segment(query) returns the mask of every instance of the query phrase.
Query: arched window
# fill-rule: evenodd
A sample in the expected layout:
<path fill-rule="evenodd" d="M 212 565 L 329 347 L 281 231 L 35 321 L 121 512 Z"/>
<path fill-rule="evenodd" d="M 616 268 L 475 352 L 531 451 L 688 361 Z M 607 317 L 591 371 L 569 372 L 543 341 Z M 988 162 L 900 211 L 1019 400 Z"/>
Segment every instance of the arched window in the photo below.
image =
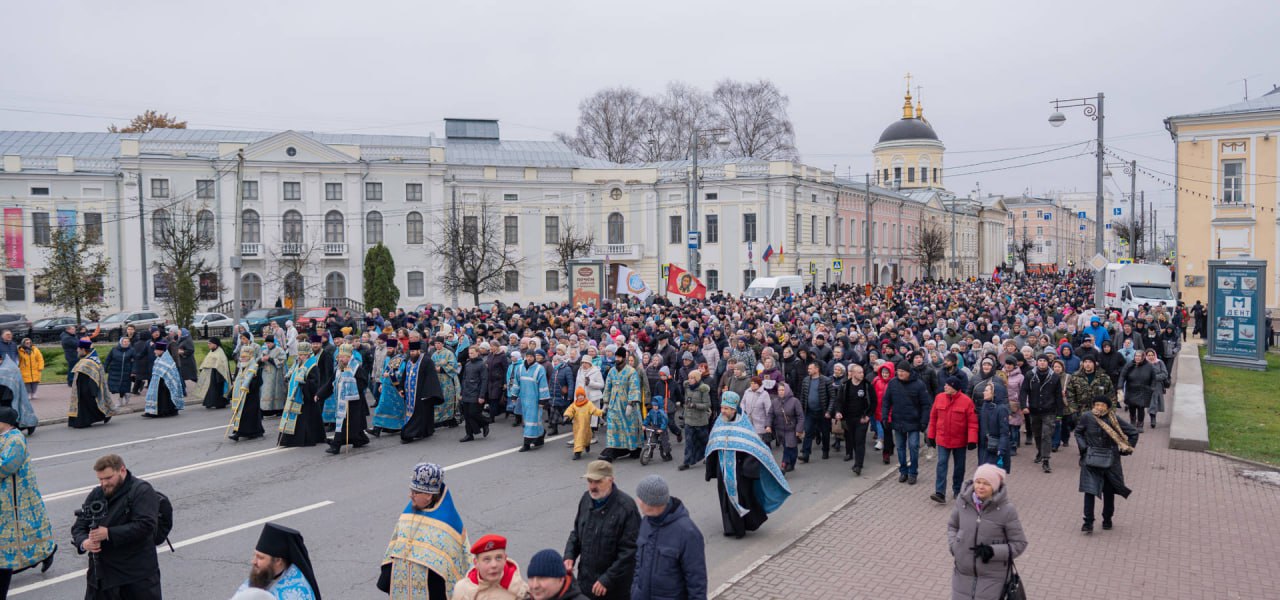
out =
<path fill-rule="evenodd" d="M 340 211 L 334 210 L 328 212 L 325 217 L 325 243 L 340 243 L 344 242 L 344 217 Z"/>
<path fill-rule="evenodd" d="M 325 280 L 325 292 L 326 298 L 332 299 L 337 298 L 342 298 L 346 297 L 346 290 L 345 277 L 342 273 L 334 271 L 328 274 Z"/>
<path fill-rule="evenodd" d="M 249 273 L 242 276 L 241 283 L 241 296 L 242 300 L 253 306 L 260 304 L 262 296 L 262 280 L 257 274 Z"/>
<path fill-rule="evenodd" d="M 261 243 L 261 225 L 259 215 L 255 210 L 247 209 L 242 212 L 241 221 L 242 230 L 241 235 L 243 243 Z"/>
<path fill-rule="evenodd" d="M 212 211 L 205 209 L 198 212 L 196 220 L 197 238 L 203 243 L 207 244 L 213 242 L 215 231 L 214 233 L 215 225 L 214 216 Z"/>
<path fill-rule="evenodd" d="M 377 211 L 371 211 L 366 216 L 366 242 L 371 245 L 383 242 L 383 217 L 381 213 Z"/>
<path fill-rule="evenodd" d="M 615 212 L 608 215 L 607 240 L 607 244 L 621 244 L 625 243 L 624 218 L 621 213 Z"/>
<path fill-rule="evenodd" d="M 153 212 L 152 223 L 153 239 L 161 240 L 173 233 L 173 221 L 169 212 L 164 209 L 158 209 Z"/>
<path fill-rule="evenodd" d="M 283 242 L 288 243 L 303 243 L 304 239 L 304 231 L 303 218 L 300 212 L 293 210 L 289 210 L 283 216 Z"/>
<path fill-rule="evenodd" d="M 406 242 L 409 244 L 423 244 L 424 239 L 423 220 L 422 214 L 416 211 L 411 211 L 406 218 Z"/>

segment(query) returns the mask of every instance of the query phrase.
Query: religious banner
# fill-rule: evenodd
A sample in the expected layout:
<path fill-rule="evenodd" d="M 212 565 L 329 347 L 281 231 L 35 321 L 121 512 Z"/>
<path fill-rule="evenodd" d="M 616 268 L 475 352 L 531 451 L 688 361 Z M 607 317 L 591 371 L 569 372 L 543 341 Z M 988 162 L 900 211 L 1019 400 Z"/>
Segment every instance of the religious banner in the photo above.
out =
<path fill-rule="evenodd" d="M 652 292 L 648 285 L 644 282 L 638 272 L 632 270 L 625 266 L 618 266 L 617 288 L 616 293 L 620 295 L 631 295 L 636 297 L 642 302 L 648 299 Z"/>
<path fill-rule="evenodd" d="M 22 208 L 4 208 L 4 240 L 6 260 L 6 264 L 9 269 L 24 269 L 24 245 L 23 212 Z"/>
<path fill-rule="evenodd" d="M 670 265 L 670 276 L 668 280 L 667 288 L 668 292 L 687 297 L 698 299 L 705 299 L 706 295 L 706 286 L 690 273 L 674 265 Z"/>

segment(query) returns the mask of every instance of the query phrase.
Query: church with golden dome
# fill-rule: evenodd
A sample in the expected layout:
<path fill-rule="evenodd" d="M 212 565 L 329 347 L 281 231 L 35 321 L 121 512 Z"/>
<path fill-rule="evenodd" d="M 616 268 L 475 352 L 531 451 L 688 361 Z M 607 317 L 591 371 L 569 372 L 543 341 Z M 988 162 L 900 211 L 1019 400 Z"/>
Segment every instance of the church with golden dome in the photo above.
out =
<path fill-rule="evenodd" d="M 885 128 L 873 149 L 876 183 L 883 187 L 902 190 L 935 189 L 943 188 L 944 167 L 943 158 L 945 147 L 932 126 L 924 116 L 922 99 L 917 96 L 914 102 L 910 91 L 910 76 L 908 73 L 908 87 L 905 94 L 901 118 Z"/>

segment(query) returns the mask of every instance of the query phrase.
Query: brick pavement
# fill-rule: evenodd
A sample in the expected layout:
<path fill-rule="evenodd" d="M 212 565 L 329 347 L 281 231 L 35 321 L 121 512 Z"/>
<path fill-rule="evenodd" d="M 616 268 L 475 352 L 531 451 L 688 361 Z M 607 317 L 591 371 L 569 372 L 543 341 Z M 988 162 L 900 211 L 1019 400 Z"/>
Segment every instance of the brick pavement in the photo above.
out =
<path fill-rule="evenodd" d="M 1006 482 L 1029 539 L 1029 547 L 1016 563 L 1032 597 L 1038 600 L 1092 598 L 1213 599 L 1280 599 L 1280 475 L 1258 476 L 1259 468 L 1213 455 L 1168 449 L 1168 411 L 1157 429 L 1144 429 L 1135 454 L 1123 460 L 1127 482 L 1134 491 L 1128 500 L 1117 498 L 1115 529 L 1082 535 L 1082 495 L 1077 490 L 1079 470 L 1075 445 L 1053 454 L 1054 473 L 1045 475 L 1033 462 L 1034 449 L 1023 445 Z M 922 460 L 920 482 L 913 487 L 899 482 L 893 472 L 790 545 L 720 591 L 720 599 L 825 598 L 938 599 L 949 598 L 952 560 L 946 548 L 946 525 L 952 504 L 938 505 L 927 498 L 932 492 L 934 462 Z M 970 453 L 968 464 L 971 476 L 975 453 Z"/>

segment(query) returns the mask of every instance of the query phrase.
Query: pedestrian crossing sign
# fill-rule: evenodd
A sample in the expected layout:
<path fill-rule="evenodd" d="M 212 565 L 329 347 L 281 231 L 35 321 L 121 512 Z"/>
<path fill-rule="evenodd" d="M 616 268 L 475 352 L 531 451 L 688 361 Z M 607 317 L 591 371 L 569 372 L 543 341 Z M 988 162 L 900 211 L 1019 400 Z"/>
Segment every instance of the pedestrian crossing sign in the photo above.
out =
<path fill-rule="evenodd" d="M 812 276 L 817 274 L 817 270 L 816 263 L 812 261 L 811 261 L 809 265 L 809 272 Z"/>
<path fill-rule="evenodd" d="M 837 272 L 842 271 L 842 259 L 833 259 L 832 264 L 832 269 Z"/>

